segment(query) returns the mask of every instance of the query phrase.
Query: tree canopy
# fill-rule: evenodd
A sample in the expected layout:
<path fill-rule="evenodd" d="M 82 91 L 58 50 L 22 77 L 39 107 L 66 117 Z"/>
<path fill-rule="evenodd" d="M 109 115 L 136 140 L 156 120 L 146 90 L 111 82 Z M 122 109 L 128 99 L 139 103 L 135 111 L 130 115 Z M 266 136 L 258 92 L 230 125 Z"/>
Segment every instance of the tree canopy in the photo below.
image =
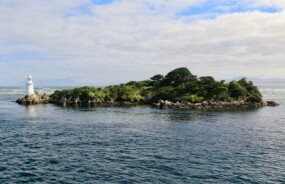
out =
<path fill-rule="evenodd" d="M 175 69 L 171 71 L 165 76 L 164 80 L 164 84 L 169 85 L 177 85 L 188 81 L 196 77 L 192 75 L 188 68 L 184 67 L 180 67 L 180 68 Z"/>
<path fill-rule="evenodd" d="M 160 74 L 155 75 L 148 80 L 140 81 L 131 81 L 125 84 L 108 86 L 104 88 L 88 87 L 89 86 L 59 91 L 55 91 L 50 97 L 54 100 L 59 100 L 63 97 L 70 99 L 79 99 L 82 101 L 106 101 L 111 100 L 121 102 L 144 103 L 151 103 L 161 99 L 165 100 L 176 101 L 200 102 L 205 101 L 232 101 L 239 100 L 251 102 L 259 102 L 262 100 L 262 96 L 257 87 L 253 85 L 253 82 L 243 78 L 238 81 L 232 81 L 227 84 L 224 80 L 220 81 L 216 81 L 212 76 L 203 76 L 198 78 L 190 72 L 189 68 L 181 67 L 171 71 L 164 76 Z"/>

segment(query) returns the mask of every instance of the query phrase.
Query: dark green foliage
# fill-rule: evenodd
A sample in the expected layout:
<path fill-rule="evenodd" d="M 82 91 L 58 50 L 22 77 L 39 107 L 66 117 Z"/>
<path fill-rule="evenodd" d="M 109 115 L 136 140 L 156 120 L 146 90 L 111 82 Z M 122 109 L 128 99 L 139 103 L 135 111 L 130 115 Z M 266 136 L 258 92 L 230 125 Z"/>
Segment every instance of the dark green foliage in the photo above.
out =
<path fill-rule="evenodd" d="M 135 81 L 131 81 L 127 83 L 125 84 L 127 85 L 136 85 L 138 83 Z"/>
<path fill-rule="evenodd" d="M 254 95 L 255 96 L 251 96 L 246 99 L 246 102 L 258 102 L 256 103 L 261 102 L 262 99 L 258 96 Z"/>
<path fill-rule="evenodd" d="M 244 78 L 238 81 L 232 81 L 228 84 L 224 80 L 217 82 L 213 77 L 209 76 L 200 77 L 198 78 L 191 73 L 186 67 L 182 67 L 171 71 L 165 76 L 158 74 L 151 77 L 151 80 L 137 81 L 131 81 L 125 84 L 109 86 L 103 88 L 87 87 L 89 86 L 59 91 L 55 91 L 50 97 L 52 99 L 57 101 L 64 97 L 68 99 L 79 99 L 82 101 L 109 101 L 111 100 L 120 102 L 145 103 L 150 103 L 161 99 L 173 101 L 187 101 L 192 103 L 196 103 L 206 101 L 226 101 L 241 100 L 249 102 L 259 102 L 262 100 L 262 96 L 257 87 L 253 85 L 253 83 Z"/>
<path fill-rule="evenodd" d="M 228 90 L 229 88 L 230 97 L 234 98 L 235 99 L 239 99 L 241 97 L 245 96 L 247 92 L 246 90 L 239 82 L 235 81 L 231 81 L 229 84 Z"/>
<path fill-rule="evenodd" d="M 197 93 L 198 93 L 200 97 L 201 96 L 205 98 L 206 99 L 213 99 L 215 97 L 218 87 L 217 83 L 214 79 L 213 77 L 209 76 L 204 76 L 206 77 L 201 77 L 200 76 L 199 81 L 198 83 L 200 87 Z"/>
<path fill-rule="evenodd" d="M 235 98 L 233 99 L 245 100 L 249 102 L 261 102 L 262 98 L 262 96 L 257 87 L 253 85 L 252 81 L 247 81 L 247 79 L 245 78 L 243 78 L 238 81 L 234 81 L 230 82 L 228 88 L 230 95 L 230 97 Z"/>
<path fill-rule="evenodd" d="M 167 86 L 163 87 L 157 88 L 157 92 L 156 90 L 154 97 L 149 101 L 156 101 L 162 99 L 164 99 L 171 100 L 175 98 L 177 94 L 177 92 L 174 87 L 170 86 Z"/>
<path fill-rule="evenodd" d="M 215 92 L 216 92 L 216 96 L 215 100 L 218 101 L 230 101 L 230 98 L 228 94 L 230 93 L 228 93 L 228 89 L 227 85 L 222 84 L 218 85 L 218 86 Z"/>
<path fill-rule="evenodd" d="M 152 82 L 153 87 L 154 86 L 159 86 L 157 85 L 161 84 L 162 80 L 163 82 L 164 76 L 160 74 L 156 74 L 158 75 L 154 75 L 154 76 L 150 78 Z"/>
<path fill-rule="evenodd" d="M 173 70 L 166 75 L 163 81 L 163 84 L 166 85 L 171 85 L 175 86 L 179 84 L 194 80 L 196 79 L 196 76 L 193 76 L 189 70 L 189 69 L 185 67 L 181 67 Z"/>
<path fill-rule="evenodd" d="M 164 77 L 164 76 L 160 74 L 156 74 L 158 75 L 155 75 L 152 77 L 151 78 L 152 81 L 159 81 L 163 79 Z"/>

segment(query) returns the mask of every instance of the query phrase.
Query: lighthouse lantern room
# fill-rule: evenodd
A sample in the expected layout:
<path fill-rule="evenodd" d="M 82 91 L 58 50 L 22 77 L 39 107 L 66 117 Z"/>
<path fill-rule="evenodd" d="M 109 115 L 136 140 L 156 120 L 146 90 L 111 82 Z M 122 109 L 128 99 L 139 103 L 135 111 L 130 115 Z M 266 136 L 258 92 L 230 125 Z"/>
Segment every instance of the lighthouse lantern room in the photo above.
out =
<path fill-rule="evenodd" d="M 27 78 L 27 94 L 30 95 L 34 95 L 34 88 L 32 78 L 33 77 L 29 74 Z"/>

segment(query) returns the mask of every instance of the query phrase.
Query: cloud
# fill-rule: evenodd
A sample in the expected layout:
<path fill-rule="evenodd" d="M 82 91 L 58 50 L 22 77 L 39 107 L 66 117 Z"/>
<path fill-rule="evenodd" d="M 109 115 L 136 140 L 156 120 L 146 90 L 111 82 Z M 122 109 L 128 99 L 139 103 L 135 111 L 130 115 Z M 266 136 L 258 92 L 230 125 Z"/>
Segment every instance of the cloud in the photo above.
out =
<path fill-rule="evenodd" d="M 10 82 L 20 81 L 27 73 L 31 73 L 41 80 L 71 79 L 80 84 L 107 84 L 144 79 L 158 73 L 164 74 L 175 67 L 186 66 L 198 75 L 212 75 L 219 78 L 229 78 L 242 75 L 260 77 L 285 77 L 284 70 L 285 66 L 284 61 L 285 56 L 284 51 L 285 33 L 281 31 L 285 26 L 285 13 L 281 10 L 273 13 L 259 11 L 256 7 L 250 11 L 232 11 L 234 7 L 238 8 L 242 4 L 249 7 L 274 6 L 282 8 L 281 1 L 270 1 L 272 5 L 267 2 L 249 0 L 239 1 L 234 1 L 230 4 L 225 4 L 223 0 L 212 8 L 216 16 L 212 19 L 205 19 L 201 13 L 203 8 L 195 15 L 191 14 L 177 17 L 178 12 L 188 8 L 200 6 L 208 2 L 200 0 L 156 0 L 134 1 L 127 0 L 113 1 L 91 1 L 87 0 L 63 1 L 26 0 L 25 2 L 13 0 L 3 0 L 0 4 L 0 49 L 1 77 L 9 75 L 13 71 L 18 74 L 11 75 Z M 223 8 L 223 12 L 216 14 L 215 10 Z M 204 6 L 206 15 L 212 13 Z"/>
<path fill-rule="evenodd" d="M 285 1 L 281 0 L 253 0 L 255 6 L 263 6 L 272 7 L 276 7 L 284 9 L 285 7 Z M 246 0 L 248 1 L 250 0 Z"/>

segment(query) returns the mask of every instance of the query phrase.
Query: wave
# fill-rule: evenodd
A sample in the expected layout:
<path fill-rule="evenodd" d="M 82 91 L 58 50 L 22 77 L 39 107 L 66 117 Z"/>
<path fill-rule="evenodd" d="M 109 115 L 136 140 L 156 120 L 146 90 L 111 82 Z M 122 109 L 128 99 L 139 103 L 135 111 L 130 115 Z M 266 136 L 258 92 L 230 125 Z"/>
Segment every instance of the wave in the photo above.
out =
<path fill-rule="evenodd" d="M 24 89 L 0 89 L 0 94 L 25 94 L 26 90 Z"/>
<path fill-rule="evenodd" d="M 285 92 L 285 89 L 260 89 L 260 92 Z"/>
<path fill-rule="evenodd" d="M 0 96 L 1 94 L 5 95 L 14 94 L 22 95 L 26 94 L 26 88 L 20 87 L 15 87 L 3 88 L 4 87 L 0 88 Z M 60 90 L 64 88 L 56 87 L 58 88 L 48 87 L 38 87 L 34 89 L 36 90 L 34 91 L 36 91 L 40 94 L 45 94 L 43 93 L 51 94 L 56 90 Z"/>
<path fill-rule="evenodd" d="M 279 100 L 283 100 L 285 96 L 285 86 L 276 86 L 272 85 L 274 86 L 269 86 L 262 88 L 261 86 L 260 91 L 261 93 L 265 99 Z"/>

